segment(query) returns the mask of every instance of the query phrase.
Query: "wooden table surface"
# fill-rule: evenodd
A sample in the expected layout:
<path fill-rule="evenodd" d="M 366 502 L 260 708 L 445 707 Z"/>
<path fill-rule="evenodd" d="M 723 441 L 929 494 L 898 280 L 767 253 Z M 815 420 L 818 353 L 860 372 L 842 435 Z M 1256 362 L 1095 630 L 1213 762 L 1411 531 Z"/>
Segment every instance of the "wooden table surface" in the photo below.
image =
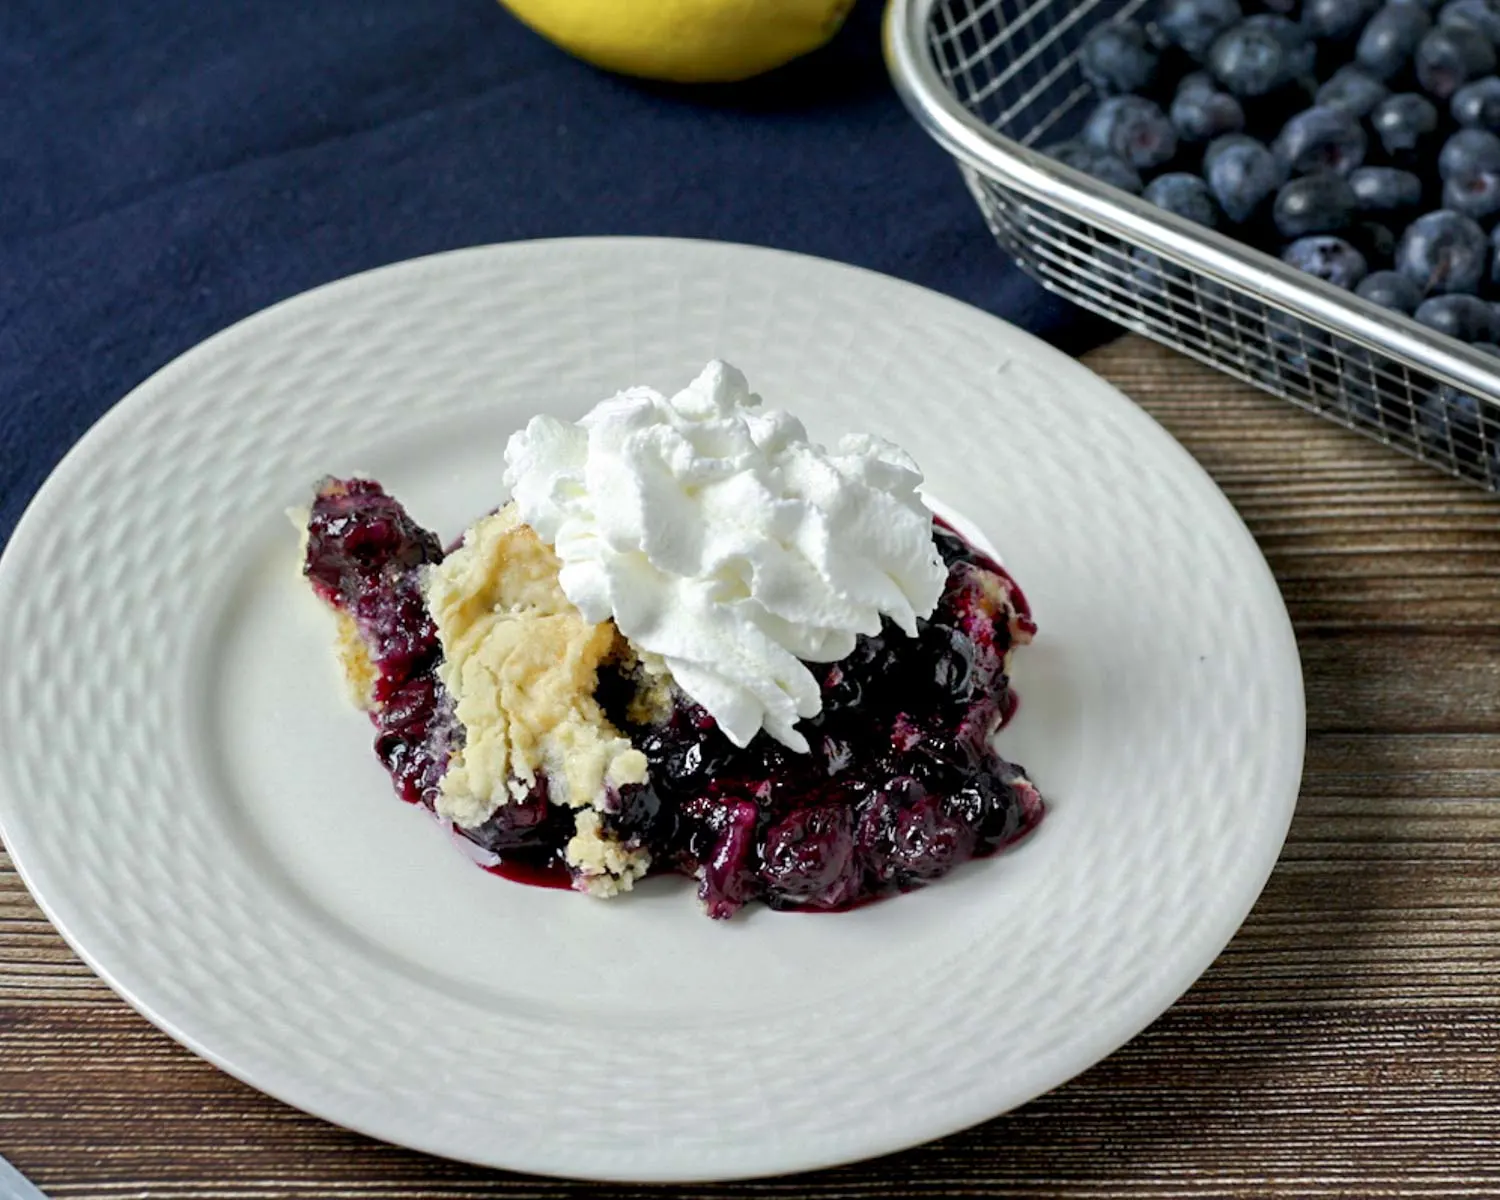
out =
<path fill-rule="evenodd" d="M 1012 1114 L 930 1146 L 863 1165 L 792 1179 L 664 1191 L 569 1184 L 473 1169 L 372 1142 L 291 1110 L 216 1071 L 136 1016 L 70 954 L 0 856 L 0 1151 L 54 1197 L 562 1197 L 566 1196 L 1063 1197 L 1500 1197 L 1500 621 L 1500 501 L 1132 336 L 1085 360 L 1150 411 L 1197 456 L 1243 515 L 1275 571 L 1298 632 L 1306 679 L 1310 741 L 1301 800 L 1281 862 L 1245 926 L 1197 986 L 1134 1042 L 1063 1088 Z"/>

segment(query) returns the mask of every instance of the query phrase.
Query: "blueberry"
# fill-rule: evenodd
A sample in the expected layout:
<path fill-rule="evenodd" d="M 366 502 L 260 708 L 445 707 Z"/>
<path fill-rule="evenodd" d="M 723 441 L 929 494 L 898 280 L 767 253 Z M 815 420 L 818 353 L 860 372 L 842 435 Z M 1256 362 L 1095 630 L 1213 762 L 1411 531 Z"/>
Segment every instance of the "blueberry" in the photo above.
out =
<path fill-rule="evenodd" d="M 1292 34 L 1283 27 L 1290 26 L 1300 34 L 1300 29 L 1283 18 L 1263 15 L 1244 20 L 1221 33 L 1213 42 L 1209 50 L 1207 62 L 1214 75 L 1230 93 L 1243 98 L 1264 96 L 1305 73 L 1311 65 L 1306 52 L 1313 44 L 1303 41 L 1294 43 Z"/>
<path fill-rule="evenodd" d="M 1209 145 L 1204 158 L 1204 174 L 1215 197 L 1230 220 L 1240 224 L 1248 220 L 1285 180 L 1284 170 L 1274 154 L 1260 142 L 1243 134 L 1231 134 L 1217 139 Z"/>
<path fill-rule="evenodd" d="M 1222 32 L 1241 20 L 1242 12 L 1238 0 L 1162 0 L 1156 18 L 1156 24 L 1168 41 L 1180 47 L 1195 59 L 1202 60 L 1214 39 Z"/>
<path fill-rule="evenodd" d="M 1128 163 L 1111 153 L 1099 150 L 1080 141 L 1071 140 L 1046 147 L 1043 152 L 1063 163 L 1132 194 L 1140 194 L 1143 185 L 1140 174 Z"/>
<path fill-rule="evenodd" d="M 1278 232 L 1288 240 L 1311 234 L 1339 232 L 1349 226 L 1356 206 L 1355 195 L 1348 181 L 1333 172 L 1321 172 L 1294 179 L 1282 186 L 1277 193 L 1273 208 L 1273 219 Z"/>
<path fill-rule="evenodd" d="M 1500 137 L 1484 129 L 1461 129 L 1446 141 L 1438 158 L 1439 175 L 1444 179 L 1443 198 L 1444 207 L 1481 221 L 1500 213 Z"/>
<path fill-rule="evenodd" d="M 1304 0 L 1302 22 L 1312 37 L 1336 41 L 1353 37 L 1379 6 L 1379 0 Z"/>
<path fill-rule="evenodd" d="M 758 815 L 755 805 L 746 800 L 722 805 L 722 814 L 716 822 L 718 836 L 702 865 L 698 893 L 708 915 L 716 919 L 725 919 L 755 897 L 760 889 L 755 864 L 755 831 Z"/>
<path fill-rule="evenodd" d="M 1169 116 L 1180 139 L 1185 142 L 1206 142 L 1222 135 L 1241 131 L 1245 124 L 1245 114 L 1238 100 L 1227 93 L 1216 90 L 1211 78 L 1205 75 L 1195 74 L 1184 79 L 1171 104 Z M 1203 87 L 1189 86 L 1187 81 L 1201 79 L 1207 84 Z"/>
<path fill-rule="evenodd" d="M 1289 52 L 1290 78 L 1309 77 L 1315 71 L 1317 51 L 1317 46 L 1307 30 L 1297 18 L 1285 12 L 1279 13 L 1272 11 L 1251 16 L 1241 23 L 1260 29 L 1267 29 L 1275 35 Z M 1262 7 L 1270 8 L 1262 0 Z"/>
<path fill-rule="evenodd" d="M 1379 103 L 1369 116 L 1370 126 L 1388 156 L 1403 162 L 1418 154 L 1439 128 L 1439 112 L 1429 99 L 1416 93 L 1400 93 L 1389 97 Z"/>
<path fill-rule="evenodd" d="M 1405 4 L 1387 4 L 1370 18 L 1359 37 L 1355 53 L 1356 62 L 1371 75 L 1382 80 L 1389 80 L 1407 66 L 1419 44 L 1431 27 L 1431 19 L 1420 6 Z"/>
<path fill-rule="evenodd" d="M 1029 816 L 1018 792 L 1029 785 L 1015 768 L 1002 762 L 996 762 L 991 769 L 976 773 L 944 801 L 943 807 L 946 813 L 977 833 L 979 840 L 988 848 L 995 848 L 1009 843 L 1026 831 Z M 1034 814 L 1029 824 L 1036 823 Z"/>
<path fill-rule="evenodd" d="M 1459 89 L 1450 100 L 1450 112 L 1455 122 L 1464 127 L 1484 129 L 1493 132 L 1500 129 L 1500 78 L 1492 75 L 1467 84 Z"/>
<path fill-rule="evenodd" d="M 1148 42 L 1144 29 L 1132 20 L 1120 23 L 1097 26 L 1085 38 L 1080 52 L 1079 63 L 1085 78 L 1103 95 L 1122 95 L 1144 90 L 1154 80 L 1158 67 L 1158 53 Z"/>
<path fill-rule="evenodd" d="M 1332 366 L 1332 343 L 1326 332 L 1280 310 L 1271 310 L 1266 317 L 1266 331 L 1281 371 L 1309 377 L 1315 365 L 1321 369 Z M 1311 386 L 1311 379 L 1300 380 L 1300 386 Z"/>
<path fill-rule="evenodd" d="M 1367 265 L 1364 257 L 1353 245 L 1341 238 L 1323 235 L 1299 238 L 1284 249 L 1281 258 L 1288 264 L 1339 287 L 1352 288 L 1367 274 Z"/>
<path fill-rule="evenodd" d="M 1500 173 L 1484 172 L 1459 180 L 1449 180 L 1444 183 L 1442 193 L 1443 207 L 1481 222 L 1487 222 L 1500 213 Z"/>
<path fill-rule="evenodd" d="M 1420 289 L 1410 279 L 1396 271 L 1385 270 L 1371 273 L 1361 280 L 1355 290 L 1357 295 L 1383 307 L 1409 315 L 1415 312 L 1422 299 Z"/>
<path fill-rule="evenodd" d="M 954 627 L 938 621 L 926 623 L 921 632 L 921 643 L 933 686 L 940 703 L 949 706 L 965 706 L 971 699 L 975 685 L 974 644 L 968 636 Z"/>
<path fill-rule="evenodd" d="M 1145 188 L 1144 197 L 1163 209 L 1210 228 L 1216 227 L 1219 220 L 1219 211 L 1206 182 L 1200 176 L 1179 172 L 1172 172 L 1157 177 Z"/>
<path fill-rule="evenodd" d="M 1270 31 L 1284 47 L 1293 51 L 1305 50 L 1313 45 L 1309 33 L 1297 20 L 1288 18 L 1284 13 L 1269 12 L 1252 15 L 1240 23 L 1255 30 Z"/>
<path fill-rule="evenodd" d="M 1133 291 L 1139 296 L 1153 303 L 1158 310 L 1165 306 L 1172 306 L 1179 301 L 1178 291 L 1188 286 L 1188 275 L 1184 268 L 1140 247 L 1136 247 L 1131 252 L 1130 286 Z"/>
<path fill-rule="evenodd" d="M 1424 295 L 1455 293 L 1476 293 L 1485 272 L 1489 248 L 1484 232 L 1475 221 L 1458 213 L 1440 210 L 1417 218 L 1405 230 L 1396 253 L 1396 269 L 1417 285 Z"/>
<path fill-rule="evenodd" d="M 1413 56 L 1418 83 L 1431 95 L 1441 101 L 1447 100 L 1465 83 L 1489 74 L 1496 66 L 1495 50 L 1489 40 L 1478 31 L 1439 27 L 1428 31 Z"/>
<path fill-rule="evenodd" d="M 1086 143 L 1096 149 L 1114 154 L 1138 170 L 1148 170 L 1169 161 L 1176 152 L 1176 132 L 1157 104 L 1138 96 L 1118 96 L 1105 99 L 1095 109 L 1086 122 L 1083 135 Z"/>
<path fill-rule="evenodd" d="M 1355 198 L 1357 208 L 1360 212 L 1385 214 L 1402 212 L 1414 209 L 1422 202 L 1423 186 L 1420 178 L 1413 173 L 1390 167 L 1360 167 L 1348 174 L 1348 182 Z"/>
<path fill-rule="evenodd" d="M 1339 367 L 1335 372 L 1341 400 L 1348 416 L 1369 425 L 1385 428 L 1394 423 L 1386 418 L 1375 371 L 1375 358 L 1366 347 L 1337 337 L 1332 343 L 1332 348 L 1339 361 Z"/>
<path fill-rule="evenodd" d="M 939 877 L 973 854 L 976 843 L 976 830 L 945 811 L 943 804 L 912 777 L 898 775 L 872 794 L 859 818 L 855 838 L 861 857 L 877 882 L 905 886 Z"/>
<path fill-rule="evenodd" d="M 836 908 L 853 900 L 859 891 L 860 873 L 856 867 L 852 810 L 846 805 L 818 805 L 797 810 L 770 828 L 766 835 L 760 874 L 769 889 L 768 900 L 814 908 Z"/>
<path fill-rule="evenodd" d="M 1317 106 L 1339 109 L 1356 118 L 1361 118 L 1369 114 L 1390 93 L 1386 85 L 1355 66 L 1344 66 L 1335 72 L 1316 92 Z"/>
<path fill-rule="evenodd" d="M 1461 129 L 1446 140 L 1438 157 L 1438 173 L 1443 180 L 1464 179 L 1480 173 L 1500 171 L 1500 137 L 1483 129 Z"/>
<path fill-rule="evenodd" d="M 1470 28 L 1477 30 L 1493 43 L 1500 43 L 1500 9 L 1489 0 L 1449 0 L 1441 9 L 1438 16 L 1438 24 L 1443 27 Z"/>
<path fill-rule="evenodd" d="M 1473 295 L 1437 295 L 1424 301 L 1415 311 L 1415 319 L 1430 328 L 1462 341 L 1492 341 L 1500 332 L 1500 325 L 1490 304 Z"/>
<path fill-rule="evenodd" d="M 1367 148 L 1367 138 L 1358 118 L 1343 110 L 1330 107 L 1315 106 L 1297 114 L 1284 125 L 1272 148 L 1293 175 L 1325 170 L 1346 174 L 1363 161 Z"/>
<path fill-rule="evenodd" d="M 1492 482 L 1500 465 L 1500 446 L 1494 426 L 1495 417 L 1492 407 L 1471 394 L 1462 392 L 1448 384 L 1442 384 L 1419 401 L 1416 412 L 1418 436 L 1424 448 L 1445 458 L 1452 457 L 1461 462 L 1475 463 L 1484 458 Z"/>

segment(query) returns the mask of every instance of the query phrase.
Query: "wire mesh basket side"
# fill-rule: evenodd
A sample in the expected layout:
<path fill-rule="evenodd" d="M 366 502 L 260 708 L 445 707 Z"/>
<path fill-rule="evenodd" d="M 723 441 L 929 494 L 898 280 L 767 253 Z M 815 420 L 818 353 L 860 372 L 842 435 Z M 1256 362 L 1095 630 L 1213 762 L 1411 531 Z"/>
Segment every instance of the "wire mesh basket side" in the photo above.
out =
<path fill-rule="evenodd" d="M 1024 193 L 968 164 L 962 174 L 998 243 L 1045 287 L 1118 323 L 1443 469 L 1500 491 L 1500 427 L 1494 407 L 1396 359 L 1268 302 L 1247 288 L 1227 285 L 1186 263 L 1148 249 Z M 928 16 L 926 48 L 942 79 L 962 106 L 997 132 L 1027 147 L 1041 147 L 1074 134 L 1097 98 L 1078 65 L 1078 49 L 1090 28 L 1136 15 L 1147 0 L 937 0 Z"/>

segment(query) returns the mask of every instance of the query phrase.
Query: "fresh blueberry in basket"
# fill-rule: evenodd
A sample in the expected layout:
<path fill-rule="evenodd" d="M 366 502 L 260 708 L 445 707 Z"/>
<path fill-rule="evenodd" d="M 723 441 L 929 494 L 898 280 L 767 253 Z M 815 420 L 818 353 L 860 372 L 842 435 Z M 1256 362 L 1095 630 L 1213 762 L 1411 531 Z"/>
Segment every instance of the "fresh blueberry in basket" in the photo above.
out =
<path fill-rule="evenodd" d="M 1450 113 L 1454 121 L 1462 127 L 1484 129 L 1493 132 L 1500 131 L 1500 77 L 1492 75 L 1465 85 L 1454 94 L 1450 102 Z"/>
<path fill-rule="evenodd" d="M 1481 172 L 1461 179 L 1451 179 L 1444 182 L 1442 194 L 1443 207 L 1482 222 L 1487 222 L 1500 213 L 1500 172 Z"/>
<path fill-rule="evenodd" d="M 1332 341 L 1326 331 L 1308 324 L 1289 314 L 1276 310 L 1269 310 L 1266 315 L 1265 324 L 1267 337 L 1272 347 L 1276 364 L 1280 371 L 1305 376 L 1326 374 L 1331 369 L 1333 360 Z M 1303 387 L 1310 386 L 1310 379 L 1298 382 Z M 1271 382 L 1278 382 L 1273 375 Z"/>
<path fill-rule="evenodd" d="M 1144 29 L 1135 21 L 1096 26 L 1085 38 L 1079 54 L 1079 64 L 1085 78 L 1104 96 L 1128 94 L 1144 90 L 1154 81 L 1159 64 L 1159 53 L 1150 45 Z"/>
<path fill-rule="evenodd" d="M 1416 284 L 1424 296 L 1451 293 L 1477 294 L 1489 257 L 1489 244 L 1481 227 L 1472 219 L 1451 211 L 1439 210 L 1421 216 L 1406 227 L 1396 253 L 1396 269 Z"/>
<path fill-rule="evenodd" d="M 1444 182 L 1443 206 L 1482 222 L 1500 212 L 1500 137 L 1484 129 L 1460 129 L 1445 142 L 1438 160 L 1439 173 Z"/>
<path fill-rule="evenodd" d="M 1245 124 L 1245 114 L 1239 101 L 1228 93 L 1217 90 L 1212 78 L 1205 73 L 1196 73 L 1183 79 L 1170 106 L 1169 117 L 1181 142 L 1192 143 L 1206 142 L 1222 135 L 1241 131 Z M 1201 81 L 1201 85 L 1194 83 L 1190 85 L 1190 81 Z"/>
<path fill-rule="evenodd" d="M 1379 7 L 1379 0 L 1306 0 L 1302 12 L 1302 23 L 1312 37 L 1332 41 L 1342 41 L 1354 36 Z"/>
<path fill-rule="evenodd" d="M 1286 168 L 1294 175 L 1327 170 L 1345 175 L 1363 162 L 1367 148 L 1367 137 L 1357 117 L 1339 108 L 1315 106 L 1293 116 L 1283 127 L 1272 148 Z"/>
<path fill-rule="evenodd" d="M 1296 268 L 1339 287 L 1351 289 L 1366 275 L 1368 268 L 1364 255 L 1347 240 L 1325 234 L 1296 239 L 1282 251 L 1282 260 Z"/>
<path fill-rule="evenodd" d="M 1396 403 L 1390 398 L 1381 394 L 1382 385 L 1387 381 L 1387 373 L 1380 365 L 1379 355 L 1363 346 L 1342 338 L 1335 338 L 1332 344 L 1339 363 L 1340 396 L 1346 414 L 1357 421 L 1386 431 L 1401 430 L 1409 423 L 1405 413 L 1405 405 Z"/>
<path fill-rule="evenodd" d="M 1317 106 L 1342 110 L 1356 118 L 1364 118 L 1390 93 L 1387 86 L 1357 66 L 1347 65 L 1338 69 L 1316 92 Z"/>
<path fill-rule="evenodd" d="M 1159 207 L 1209 228 L 1218 227 L 1220 215 L 1219 209 L 1205 180 L 1199 176 L 1182 172 L 1171 172 L 1159 176 L 1146 186 L 1143 197 Z"/>
<path fill-rule="evenodd" d="M 1273 221 L 1279 234 L 1286 239 L 1294 239 L 1312 234 L 1341 232 L 1351 224 L 1356 207 L 1356 197 L 1348 181 L 1334 172 L 1320 172 L 1290 180 L 1278 190 L 1273 206 Z"/>
<path fill-rule="evenodd" d="M 1213 41 L 1218 35 L 1241 20 L 1243 14 L 1238 0 L 1162 0 L 1155 19 L 1156 24 L 1168 42 L 1179 47 L 1197 60 L 1202 60 Z"/>
<path fill-rule="evenodd" d="M 1500 335 L 1500 325 L 1490 304 L 1473 295 L 1452 294 L 1435 296 L 1425 300 L 1415 311 L 1415 320 L 1436 331 L 1466 342 L 1488 342 Z"/>
<path fill-rule="evenodd" d="M 1421 179 L 1414 173 L 1391 167 L 1367 166 L 1352 170 L 1347 177 L 1357 208 L 1361 213 L 1386 215 L 1414 212 L 1421 204 L 1424 189 Z"/>
<path fill-rule="evenodd" d="M 1450 0 L 1439 10 L 1438 23 L 1442 27 L 1462 28 L 1466 27 L 1478 30 L 1494 44 L 1500 44 L 1500 7 L 1487 0 Z"/>
<path fill-rule="evenodd" d="M 1409 316 L 1414 313 L 1422 300 L 1421 292 L 1415 283 L 1397 271 L 1383 270 L 1368 274 L 1355 288 L 1356 294 L 1374 303 Z"/>
<path fill-rule="evenodd" d="M 1058 161 L 1132 194 L 1140 194 L 1143 186 L 1140 174 L 1128 163 L 1108 151 L 1101 151 L 1076 139 L 1054 144 L 1042 151 Z"/>
<path fill-rule="evenodd" d="M 1212 73 L 1229 92 L 1242 98 L 1264 96 L 1310 72 L 1315 56 L 1315 47 L 1301 27 L 1283 17 L 1261 14 L 1246 19 L 1222 32 L 1210 46 L 1207 62 Z"/>
<path fill-rule="evenodd" d="M 1417 47 L 1432 26 L 1431 17 L 1417 5 L 1388 3 L 1371 17 L 1360 34 L 1355 53 L 1356 62 L 1371 75 L 1382 80 L 1390 80 L 1409 66 Z"/>
<path fill-rule="evenodd" d="M 1129 288 L 1155 315 L 1160 316 L 1165 311 L 1181 311 L 1192 304 L 1189 274 L 1184 268 L 1168 261 L 1153 252 L 1137 247 L 1130 252 L 1131 265 Z"/>
<path fill-rule="evenodd" d="M 1417 80 L 1424 90 L 1440 101 L 1448 100 L 1463 84 L 1493 72 L 1496 65 L 1495 48 L 1484 35 L 1474 30 L 1440 26 L 1427 32 L 1414 54 L 1414 63 Z"/>
<path fill-rule="evenodd" d="M 1262 143 L 1246 135 L 1230 134 L 1211 142 L 1204 156 L 1203 173 L 1216 200 L 1232 222 L 1241 223 L 1249 221 L 1285 180 L 1284 170 L 1274 154 Z"/>
<path fill-rule="evenodd" d="M 1139 96 L 1115 96 L 1103 100 L 1088 118 L 1084 128 L 1084 141 L 1093 148 L 1114 154 L 1138 170 L 1144 171 L 1163 165 L 1175 155 L 1177 146 L 1176 131 L 1158 105 Z"/>
<path fill-rule="evenodd" d="M 1468 178 L 1480 173 L 1500 171 L 1500 137 L 1484 129 L 1460 129 L 1445 141 L 1438 158 L 1438 174 L 1445 181 Z"/>
<path fill-rule="evenodd" d="M 1380 102 L 1369 116 L 1370 126 L 1386 155 L 1396 163 L 1417 165 L 1432 142 L 1439 128 L 1439 114 L 1435 105 L 1427 98 L 1417 93 L 1406 92 L 1393 95 Z"/>
<path fill-rule="evenodd" d="M 1492 482 L 1500 473 L 1500 431 L 1495 427 L 1496 416 L 1491 406 L 1472 395 L 1446 384 L 1441 384 L 1417 403 L 1416 426 L 1419 439 L 1424 448 L 1444 458 L 1452 457 L 1461 463 L 1476 464 L 1483 461 Z"/>

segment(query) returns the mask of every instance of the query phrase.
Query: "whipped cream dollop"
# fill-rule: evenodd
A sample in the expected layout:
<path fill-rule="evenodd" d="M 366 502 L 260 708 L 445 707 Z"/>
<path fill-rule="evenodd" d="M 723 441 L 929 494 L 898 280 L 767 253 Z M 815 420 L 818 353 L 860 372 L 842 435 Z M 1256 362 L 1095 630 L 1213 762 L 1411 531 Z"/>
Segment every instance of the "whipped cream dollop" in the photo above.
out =
<path fill-rule="evenodd" d="M 809 749 L 795 723 L 821 711 L 820 686 L 804 662 L 833 662 L 851 653 L 857 634 L 878 634 L 885 615 L 911 636 L 940 599 L 947 573 L 933 543 L 931 515 L 916 491 L 923 478 L 913 460 L 895 445 L 871 435 L 846 435 L 831 451 L 811 442 L 802 423 L 783 411 L 763 407 L 738 369 L 715 360 L 683 391 L 669 398 L 647 387 L 630 388 L 601 403 L 575 424 L 539 415 L 507 443 L 505 479 L 523 520 L 556 549 L 563 592 L 591 623 L 611 619 L 638 650 L 659 655 L 679 687 L 707 711 L 733 743 L 744 747 L 761 729 L 797 752 Z"/>

